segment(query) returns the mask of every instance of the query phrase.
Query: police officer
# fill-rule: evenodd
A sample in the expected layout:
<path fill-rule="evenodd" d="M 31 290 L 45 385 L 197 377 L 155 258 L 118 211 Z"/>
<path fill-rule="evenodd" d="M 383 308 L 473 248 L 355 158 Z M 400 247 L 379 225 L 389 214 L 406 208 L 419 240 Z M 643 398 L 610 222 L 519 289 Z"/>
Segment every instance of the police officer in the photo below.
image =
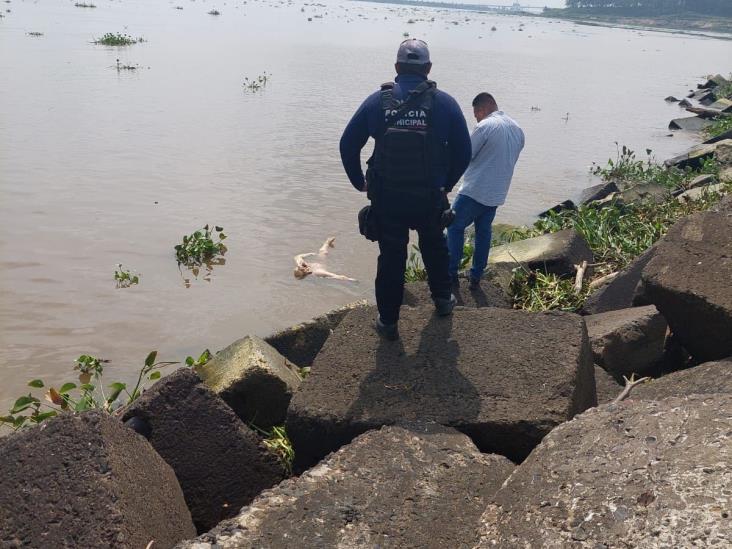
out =
<path fill-rule="evenodd" d="M 402 300 L 410 229 L 417 230 L 420 249 L 437 315 L 450 315 L 456 301 L 451 292 L 451 280 L 448 273 L 448 249 L 443 231 L 450 213 L 447 195 L 460 178 L 471 160 L 471 143 L 466 121 L 456 101 L 447 93 L 437 90 L 435 83 L 427 79 L 431 66 L 428 45 L 421 40 L 410 39 L 402 42 L 398 50 L 395 68 L 397 73 L 396 82 L 385 83 L 362 103 L 347 126 L 340 141 L 340 151 L 343 164 L 350 181 L 357 190 L 368 193 L 371 204 L 368 216 L 371 233 L 366 237 L 378 241 L 380 250 L 375 285 L 376 298 L 379 314 L 376 324 L 377 331 L 385 338 L 395 341 L 399 336 L 397 327 Z M 368 168 L 364 177 L 359 154 L 370 136 L 375 140 L 374 153 L 367 162 Z"/>

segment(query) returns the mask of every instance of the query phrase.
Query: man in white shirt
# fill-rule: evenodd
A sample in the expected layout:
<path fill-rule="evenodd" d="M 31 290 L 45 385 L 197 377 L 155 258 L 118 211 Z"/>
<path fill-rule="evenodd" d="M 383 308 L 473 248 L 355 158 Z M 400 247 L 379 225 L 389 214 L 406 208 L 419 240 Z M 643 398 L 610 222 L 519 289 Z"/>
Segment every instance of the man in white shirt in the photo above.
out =
<path fill-rule="evenodd" d="M 450 259 L 449 270 L 453 284 L 457 284 L 457 275 L 463 252 L 465 228 L 475 223 L 475 241 L 470 280 L 470 289 L 477 289 L 486 266 L 491 243 L 491 228 L 498 206 L 504 204 L 519 155 L 524 146 L 525 140 L 523 131 L 515 121 L 498 109 L 497 103 L 491 94 L 483 92 L 475 97 L 472 104 L 477 124 L 471 135 L 472 149 L 471 162 L 463 177 L 463 181 L 453 205 L 455 219 L 447 231 Z"/>

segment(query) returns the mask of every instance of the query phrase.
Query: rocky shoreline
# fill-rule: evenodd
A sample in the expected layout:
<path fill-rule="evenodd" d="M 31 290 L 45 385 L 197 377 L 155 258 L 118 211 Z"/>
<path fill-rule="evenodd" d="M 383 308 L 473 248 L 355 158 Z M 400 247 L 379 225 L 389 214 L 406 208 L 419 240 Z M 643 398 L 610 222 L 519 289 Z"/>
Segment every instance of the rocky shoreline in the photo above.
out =
<path fill-rule="evenodd" d="M 453 317 L 435 317 L 426 282 L 408 283 L 398 342 L 381 341 L 373 330 L 374 306 L 361 301 L 265 338 L 245 336 L 203 363 L 166 375 L 117 415 L 96 411 L 63 414 L 0 440 L 0 547 L 100 547 L 216 549 L 254 547 L 573 547 L 578 548 L 730 546 L 732 537 L 732 199 L 732 139 L 722 137 L 668 161 L 668 166 L 697 166 L 712 158 L 715 173 L 684 178 L 680 188 L 662 188 L 607 181 L 585 193 L 582 205 L 562 203 L 550 217 L 575 208 L 623 208 L 638 204 L 698 204 L 697 211 L 679 219 L 660 240 L 620 271 L 599 276 L 593 245 L 572 227 L 508 243 L 492 252 L 491 268 L 495 276 L 473 292 L 463 285 Z M 579 312 L 515 310 L 515 295 L 506 292 L 516 271 L 568 279 L 588 295 Z M 285 426 L 295 456 L 274 452 L 253 426 L 265 430 Z M 635 375 L 655 378 L 639 385 Z M 719 82 L 702 89 L 714 92 Z"/>
<path fill-rule="evenodd" d="M 649 30 L 701 36 L 707 36 L 720 39 L 731 40 L 732 36 L 724 36 L 732 34 L 732 18 L 686 13 L 668 15 L 646 16 L 619 15 L 600 13 L 594 10 L 572 9 L 565 8 L 561 9 L 545 8 L 540 17 L 565 20 L 585 25 L 640 30 Z"/>

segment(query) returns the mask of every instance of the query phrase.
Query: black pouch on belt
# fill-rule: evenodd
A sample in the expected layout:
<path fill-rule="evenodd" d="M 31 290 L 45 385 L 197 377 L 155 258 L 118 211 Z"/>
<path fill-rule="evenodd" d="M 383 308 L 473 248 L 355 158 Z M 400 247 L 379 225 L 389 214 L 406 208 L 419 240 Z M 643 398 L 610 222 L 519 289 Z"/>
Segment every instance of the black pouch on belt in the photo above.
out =
<path fill-rule="evenodd" d="M 359 231 L 365 238 L 371 241 L 378 241 L 379 237 L 378 222 L 374 211 L 373 210 L 371 205 L 367 205 L 359 211 L 358 215 Z"/>

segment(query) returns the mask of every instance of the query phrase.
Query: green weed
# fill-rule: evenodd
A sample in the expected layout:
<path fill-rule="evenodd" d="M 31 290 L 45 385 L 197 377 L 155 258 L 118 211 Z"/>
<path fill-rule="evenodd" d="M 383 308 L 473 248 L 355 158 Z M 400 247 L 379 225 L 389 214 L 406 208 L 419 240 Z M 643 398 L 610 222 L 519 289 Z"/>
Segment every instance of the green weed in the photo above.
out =
<path fill-rule="evenodd" d="M 28 36 L 36 37 L 40 37 L 44 35 L 42 32 L 34 31 L 31 32 L 27 32 Z"/>
<path fill-rule="evenodd" d="M 118 264 L 118 269 L 115 270 L 114 275 L 114 279 L 116 283 L 117 288 L 127 288 L 133 285 L 138 285 L 141 274 L 134 274 L 128 269 L 123 268 L 122 264 Z"/>
<path fill-rule="evenodd" d="M 255 92 L 260 91 L 265 88 L 267 84 L 271 77 L 272 76 L 265 71 L 265 72 L 255 78 L 251 80 L 247 77 L 244 78 L 243 86 L 245 91 L 250 92 Z"/>
<path fill-rule="evenodd" d="M 728 116 L 729 117 L 723 117 L 715 120 L 713 124 L 704 129 L 704 133 L 708 138 L 712 138 L 717 137 L 730 130 L 732 130 L 732 117 Z"/>
<path fill-rule="evenodd" d="M 405 282 L 413 282 L 427 279 L 427 273 L 421 259 L 421 254 L 418 246 L 412 244 L 412 248 L 409 254 L 406 267 L 405 276 Z"/>
<path fill-rule="evenodd" d="M 75 7 L 84 8 L 96 8 L 96 5 L 89 3 L 74 3 Z"/>
<path fill-rule="evenodd" d="M 681 187 L 700 172 L 695 172 L 690 168 L 683 170 L 673 167 L 666 167 L 655 162 L 651 149 L 646 149 L 646 160 L 637 159 L 636 153 L 625 145 L 620 147 L 616 141 L 617 152 L 616 159 L 609 159 L 604 167 L 594 164 L 590 170 L 592 174 L 600 177 L 606 181 L 614 181 L 621 190 L 638 184 L 653 183 L 672 189 Z"/>
<path fill-rule="evenodd" d="M 209 15 L 217 16 L 221 14 L 220 13 L 218 10 L 214 9 L 208 12 Z"/>
<path fill-rule="evenodd" d="M 126 46 L 144 42 L 144 38 L 134 38 L 128 34 L 112 33 L 107 33 L 100 38 L 93 41 L 94 44 L 110 46 Z"/>
<path fill-rule="evenodd" d="M 276 426 L 269 430 L 263 429 L 254 424 L 249 423 L 250 427 L 264 437 L 263 442 L 266 447 L 277 457 L 285 470 L 288 476 L 292 474 L 292 467 L 295 455 L 293 446 L 287 434 L 284 426 Z"/>
<path fill-rule="evenodd" d="M 37 424 L 64 412 L 81 412 L 93 409 L 98 409 L 111 413 L 139 398 L 144 387 L 149 382 L 154 382 L 161 377 L 161 368 L 178 363 L 156 361 L 157 351 L 152 351 L 147 356 L 140 370 L 134 387 L 129 391 L 127 384 L 117 381 L 105 386 L 103 379 L 104 365 L 110 361 L 89 355 L 81 355 L 76 361 L 74 369 L 79 372 L 78 382 L 65 382 L 57 389 L 51 385 L 45 393 L 43 401 L 31 393 L 19 397 L 9 411 L 8 415 L 0 417 L 0 425 L 6 425 L 16 430 L 28 425 Z M 46 383 L 40 379 L 35 379 L 27 383 L 29 387 L 36 389 L 46 388 Z"/>
<path fill-rule="evenodd" d="M 574 281 L 567 278 L 562 278 L 554 274 L 518 268 L 513 273 L 510 285 L 510 291 L 516 308 L 537 312 L 538 311 L 557 310 L 574 312 L 580 309 L 583 304 L 587 294 L 587 290 L 577 293 L 574 289 Z"/>
<path fill-rule="evenodd" d="M 223 227 L 215 226 L 212 230 L 207 223 L 202 229 L 198 230 L 191 234 L 183 237 L 182 243 L 174 247 L 178 263 L 190 267 L 197 267 L 209 262 L 218 256 L 223 256 L 227 250 L 223 242 L 226 236 L 223 232 Z"/>

